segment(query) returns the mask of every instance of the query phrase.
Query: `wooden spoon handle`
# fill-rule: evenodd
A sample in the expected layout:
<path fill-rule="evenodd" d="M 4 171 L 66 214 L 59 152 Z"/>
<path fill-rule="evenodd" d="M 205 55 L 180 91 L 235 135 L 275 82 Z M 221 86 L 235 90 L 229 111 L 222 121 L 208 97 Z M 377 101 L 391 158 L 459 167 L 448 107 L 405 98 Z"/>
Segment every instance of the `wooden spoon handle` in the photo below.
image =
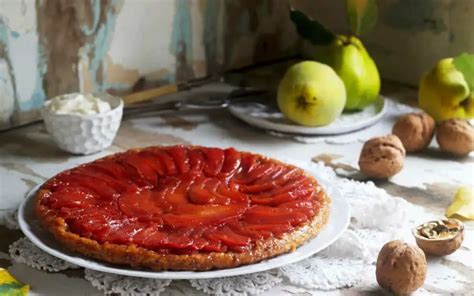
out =
<path fill-rule="evenodd" d="M 175 93 L 179 92 L 178 91 L 178 85 L 172 84 L 168 85 L 166 85 L 134 93 L 127 95 L 122 97 L 125 105 L 127 105 L 147 101 L 157 97 Z"/>

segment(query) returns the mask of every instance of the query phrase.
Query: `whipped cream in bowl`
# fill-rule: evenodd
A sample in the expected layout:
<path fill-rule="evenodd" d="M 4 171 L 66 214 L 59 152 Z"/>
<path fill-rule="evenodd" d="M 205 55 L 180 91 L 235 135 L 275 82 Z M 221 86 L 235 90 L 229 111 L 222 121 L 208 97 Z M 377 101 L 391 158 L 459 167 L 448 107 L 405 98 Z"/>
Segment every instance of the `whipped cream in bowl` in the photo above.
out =
<path fill-rule="evenodd" d="M 47 111 L 57 114 L 80 114 L 85 115 L 106 113 L 112 109 L 109 102 L 93 94 L 72 93 L 55 97 L 46 105 Z"/>
<path fill-rule="evenodd" d="M 89 154 L 101 151 L 105 149 L 111 145 L 119 127 L 123 111 L 123 102 L 121 98 L 105 93 L 96 93 L 92 94 L 82 93 L 71 93 L 58 96 L 46 101 L 41 111 L 44 121 L 46 129 L 51 135 L 55 143 L 63 150 L 76 154 Z"/>

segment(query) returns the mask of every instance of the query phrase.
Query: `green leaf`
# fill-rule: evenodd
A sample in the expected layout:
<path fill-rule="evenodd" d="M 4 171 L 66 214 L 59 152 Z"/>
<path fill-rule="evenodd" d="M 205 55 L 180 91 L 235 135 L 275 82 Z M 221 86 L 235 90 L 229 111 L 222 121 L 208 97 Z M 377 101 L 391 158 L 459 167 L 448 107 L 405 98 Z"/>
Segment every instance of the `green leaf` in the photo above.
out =
<path fill-rule="evenodd" d="M 311 19 L 302 12 L 298 10 L 290 9 L 290 17 L 296 28 L 300 36 L 308 40 L 315 45 L 329 45 L 336 36 L 321 24 L 315 20 Z"/>
<path fill-rule="evenodd" d="M 0 284 L 0 295 L 19 296 L 23 295 L 21 294 L 23 293 L 19 290 L 23 287 L 23 285 L 17 282 L 12 282 L 8 283 L 4 283 Z"/>
<path fill-rule="evenodd" d="M 359 35 L 363 34 L 367 32 L 373 28 L 376 22 L 378 13 L 377 6 L 375 0 L 346 0 L 346 4 L 347 14 L 350 26 L 354 34 Z"/>
<path fill-rule="evenodd" d="M 469 86 L 471 92 L 474 92 L 474 54 L 463 53 L 453 59 L 453 63 L 457 70 L 458 70 L 463 74 L 464 78 Z"/>

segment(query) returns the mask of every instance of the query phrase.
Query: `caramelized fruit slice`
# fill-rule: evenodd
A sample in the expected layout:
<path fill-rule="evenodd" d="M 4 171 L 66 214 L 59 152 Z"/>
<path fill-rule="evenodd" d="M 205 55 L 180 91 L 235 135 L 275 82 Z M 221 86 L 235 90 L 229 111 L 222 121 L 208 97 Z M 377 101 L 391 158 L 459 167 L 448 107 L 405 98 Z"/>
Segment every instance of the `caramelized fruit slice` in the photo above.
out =
<path fill-rule="evenodd" d="M 265 176 L 273 172 L 278 169 L 277 168 L 273 163 L 267 161 L 260 164 L 254 167 L 249 173 L 242 175 L 238 176 L 238 181 L 243 184 L 248 184 L 252 183 Z"/>
<path fill-rule="evenodd" d="M 62 187 L 51 193 L 41 202 L 44 204 L 54 209 L 67 208 L 88 208 L 93 207 L 95 203 L 95 199 L 91 191 L 86 188 L 76 187 Z"/>
<path fill-rule="evenodd" d="M 200 178 L 198 181 L 191 185 L 188 191 L 188 197 L 191 203 L 200 204 L 222 204 L 229 203 L 224 200 L 229 198 L 221 196 L 216 193 L 217 186 L 218 186 L 219 180 L 212 179 L 208 178 Z"/>
<path fill-rule="evenodd" d="M 204 171 L 207 176 L 213 177 L 217 176 L 217 174 L 221 172 L 224 162 L 224 152 L 222 149 L 216 148 L 202 148 L 202 150 L 206 158 L 206 164 L 204 168 Z"/>
<path fill-rule="evenodd" d="M 181 176 L 181 179 L 172 179 L 175 183 L 173 187 L 168 187 L 165 193 L 165 200 L 171 204 L 177 206 L 190 203 L 188 196 L 189 187 L 192 185 L 197 177 L 197 175 L 190 174 Z"/>
<path fill-rule="evenodd" d="M 128 184 L 121 182 L 113 177 L 109 176 L 108 175 L 88 168 L 89 169 L 75 171 L 75 172 L 70 175 L 73 176 L 80 178 L 84 180 L 95 180 L 95 183 L 101 182 L 114 189 L 119 192 L 125 191 L 128 187 Z M 84 176 L 88 176 L 85 179 Z"/>
<path fill-rule="evenodd" d="M 118 228 L 113 230 L 108 233 L 107 237 L 107 241 L 113 243 L 119 244 L 123 244 L 127 245 L 132 243 L 136 234 L 143 230 L 145 227 L 145 225 L 139 222 L 132 222 L 124 221 Z"/>
<path fill-rule="evenodd" d="M 189 160 L 190 170 L 194 172 L 201 172 L 203 169 L 205 165 L 205 158 L 204 154 L 201 150 L 197 149 L 191 149 L 188 153 Z"/>
<path fill-rule="evenodd" d="M 148 153 L 143 152 L 141 153 L 128 155 L 127 157 L 123 159 L 123 162 L 135 168 L 138 173 L 142 179 L 146 180 L 149 184 L 153 185 L 157 183 L 159 177 L 164 175 L 165 169 L 161 162 L 158 161 Z"/>
<path fill-rule="evenodd" d="M 240 192 L 231 188 L 224 182 L 220 180 L 216 179 L 205 178 L 201 178 L 191 185 L 188 192 L 188 197 L 191 203 L 200 204 L 218 204 L 241 203 L 248 203 L 249 199 L 247 195 Z"/>
<path fill-rule="evenodd" d="M 109 213 L 95 209 L 86 209 L 78 215 L 74 217 L 70 217 L 66 219 L 66 222 L 69 226 L 72 231 L 76 233 L 79 233 L 83 236 L 92 238 L 100 242 L 104 241 L 107 235 L 111 230 L 110 225 L 117 222 L 116 217 L 111 216 Z"/>
<path fill-rule="evenodd" d="M 73 187 L 78 186 L 87 188 L 93 191 L 97 194 L 104 199 L 110 199 L 119 194 L 121 189 L 114 186 L 113 182 L 109 182 L 105 180 L 95 178 L 84 174 L 80 174 L 75 172 L 67 175 L 61 176 L 61 178 L 64 182 L 64 184 Z"/>
<path fill-rule="evenodd" d="M 229 184 L 227 184 L 223 182 L 221 182 L 217 188 L 217 193 L 218 193 L 222 196 L 227 198 L 231 203 L 242 203 L 249 204 L 250 200 L 247 194 L 240 192 L 235 188 L 230 187 Z M 223 200 L 222 198 L 221 201 Z"/>
<path fill-rule="evenodd" d="M 206 183 L 209 179 L 205 178 L 202 178 L 190 186 L 188 193 L 188 199 L 189 199 L 191 203 L 200 204 L 206 204 L 211 203 L 213 202 L 215 198 L 205 187 Z"/>
<path fill-rule="evenodd" d="M 172 157 L 162 149 L 154 149 L 150 151 L 165 168 L 166 172 L 166 175 L 169 176 L 175 175 L 179 172 L 174 161 Z"/>
<path fill-rule="evenodd" d="M 99 160 L 94 162 L 87 166 L 90 171 L 100 172 L 112 178 L 118 182 L 122 184 L 130 184 L 134 178 L 132 178 L 125 168 L 125 167 L 116 162 L 109 160 L 102 160 L 104 161 Z"/>
<path fill-rule="evenodd" d="M 243 152 L 245 153 L 241 153 L 241 169 L 242 167 L 241 175 L 243 175 L 247 174 L 253 170 L 259 163 L 259 158 L 257 155 Z"/>
<path fill-rule="evenodd" d="M 136 233 L 132 239 L 132 242 L 138 245 L 140 245 L 153 250 L 159 249 L 167 239 L 168 235 L 167 233 L 161 231 L 159 227 L 156 225 L 151 224 L 142 229 Z"/>
<path fill-rule="evenodd" d="M 285 233 L 289 232 L 294 228 L 290 224 L 283 221 L 279 224 L 246 224 L 241 227 L 241 231 L 247 235 L 256 239 L 263 238 L 268 238 L 274 236 L 279 237 Z"/>
<path fill-rule="evenodd" d="M 166 225 L 174 229 L 176 228 L 193 227 L 197 225 L 215 225 L 223 222 L 227 220 L 235 218 L 241 215 L 245 210 L 247 206 L 240 204 L 218 205 L 193 205 L 189 204 L 177 207 L 176 213 L 163 215 L 163 220 Z"/>
<path fill-rule="evenodd" d="M 169 155 L 173 158 L 177 169 L 179 173 L 184 174 L 189 172 L 190 168 L 188 156 L 188 149 L 187 149 L 182 146 L 173 146 L 168 149 L 168 151 Z"/>
<path fill-rule="evenodd" d="M 262 197 L 256 196 L 251 197 L 254 204 L 266 205 L 270 205 L 275 206 L 283 203 L 292 201 L 297 200 L 305 196 L 314 194 L 314 189 L 310 186 L 305 187 L 296 187 L 289 191 L 281 193 L 277 193 L 276 195 L 270 196 L 266 196 Z"/>
<path fill-rule="evenodd" d="M 206 245 L 204 246 L 203 246 L 202 250 L 206 252 L 225 252 L 226 250 L 226 246 L 221 243 L 221 241 L 208 241 Z"/>
<path fill-rule="evenodd" d="M 255 184 L 243 186 L 240 187 L 240 191 L 244 193 L 253 194 L 258 194 L 269 191 L 275 188 L 276 185 L 272 182 L 268 182 L 268 183 Z"/>
<path fill-rule="evenodd" d="M 236 150 L 233 148 L 229 148 L 224 151 L 225 157 L 221 172 L 218 177 L 230 177 L 234 175 L 239 169 L 240 168 L 241 160 L 240 153 Z"/>
<path fill-rule="evenodd" d="M 240 189 L 243 192 L 251 194 L 259 194 L 273 189 L 281 186 L 297 176 L 301 175 L 296 168 L 278 168 L 278 166 L 276 170 L 250 184 L 241 186 Z"/>
<path fill-rule="evenodd" d="M 261 193 L 259 196 L 262 197 L 269 197 L 277 195 L 281 193 L 285 193 L 305 187 L 312 186 L 311 182 L 304 176 L 299 176 L 299 177 L 288 180 L 286 183 L 281 186 L 275 186 L 275 188 L 269 191 Z"/>
<path fill-rule="evenodd" d="M 290 208 L 278 208 L 263 206 L 256 205 L 247 210 L 245 214 L 245 221 L 252 224 L 260 223 L 263 224 L 281 224 L 282 221 L 288 222 L 292 225 L 296 225 L 306 220 L 306 216 L 302 213 L 298 211 L 294 210 Z"/>
<path fill-rule="evenodd" d="M 233 230 L 228 227 L 223 227 L 222 229 L 216 230 L 208 235 L 208 238 L 215 241 L 220 241 L 224 243 L 225 245 L 230 246 L 247 246 L 249 245 L 251 241 L 249 237 L 235 233 Z"/>
<path fill-rule="evenodd" d="M 143 190 L 136 190 L 127 192 L 121 195 L 118 201 L 118 205 L 120 210 L 127 216 L 131 218 L 134 217 L 138 218 L 141 221 L 152 221 L 156 222 L 161 223 L 161 216 L 163 212 L 163 207 L 160 203 L 159 193 L 154 192 L 150 190 L 145 189 Z"/>
<path fill-rule="evenodd" d="M 211 179 L 206 182 L 205 187 L 209 193 L 209 194 L 213 196 L 214 204 L 229 204 L 231 200 L 230 198 L 231 197 L 224 194 L 221 194 L 222 190 L 223 192 L 227 186 L 224 182 L 218 179 Z"/>
<path fill-rule="evenodd" d="M 275 170 L 271 173 L 266 176 L 263 177 L 256 182 L 254 183 L 257 184 L 266 183 L 271 182 L 275 184 L 279 184 L 276 181 L 279 179 L 277 178 L 288 172 L 290 169 L 286 167 L 277 166 Z"/>

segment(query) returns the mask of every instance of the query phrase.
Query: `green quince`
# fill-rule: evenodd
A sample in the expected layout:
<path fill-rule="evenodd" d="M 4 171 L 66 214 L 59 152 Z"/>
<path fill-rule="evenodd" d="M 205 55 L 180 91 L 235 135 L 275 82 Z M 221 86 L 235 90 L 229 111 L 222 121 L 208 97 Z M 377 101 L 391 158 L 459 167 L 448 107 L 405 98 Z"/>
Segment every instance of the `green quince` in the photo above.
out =
<path fill-rule="evenodd" d="M 377 67 L 362 43 L 356 36 L 337 35 L 329 46 L 320 47 L 318 53 L 316 53 L 315 59 L 327 64 L 332 67 L 342 80 L 346 88 L 347 98 L 344 110 L 349 111 L 356 110 L 360 110 L 369 105 L 375 102 L 379 94 L 381 82 L 379 73 Z"/>

